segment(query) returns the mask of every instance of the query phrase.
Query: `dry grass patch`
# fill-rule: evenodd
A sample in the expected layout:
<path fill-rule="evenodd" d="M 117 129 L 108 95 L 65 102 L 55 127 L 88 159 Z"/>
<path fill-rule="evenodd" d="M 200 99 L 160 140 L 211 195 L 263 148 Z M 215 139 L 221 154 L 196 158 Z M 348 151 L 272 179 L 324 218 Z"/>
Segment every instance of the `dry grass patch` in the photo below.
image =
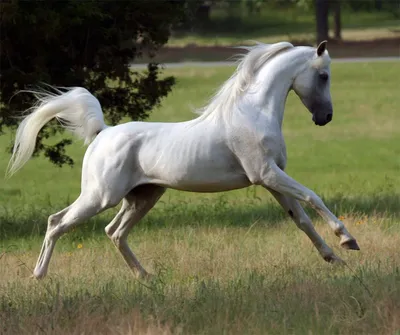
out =
<path fill-rule="evenodd" d="M 366 334 L 393 334 L 400 326 L 400 233 L 396 227 L 387 226 L 387 219 L 378 216 L 370 217 L 356 215 L 343 218 L 349 229 L 357 238 L 362 249 L 360 253 L 344 251 L 337 247 L 338 241 L 326 224 L 317 223 L 317 229 L 340 256 L 348 262 L 349 267 L 337 267 L 326 263 L 319 257 L 308 239 L 290 221 L 283 221 L 275 227 L 268 227 L 263 219 L 251 228 L 184 227 L 155 230 L 140 236 L 131 235 L 130 243 L 145 266 L 158 275 L 158 280 L 145 286 L 133 278 L 121 258 L 106 239 L 84 242 L 82 248 L 55 254 L 48 278 L 40 282 L 30 279 L 28 269 L 33 267 L 39 249 L 29 253 L 7 253 L 1 258 L 2 276 L 0 282 L 0 311 L 5 332 L 34 333 L 81 334 L 85 333 L 120 334 L 138 333 L 143 334 L 215 334 L 219 333 L 244 334 L 320 333 L 324 331 L 337 334 L 361 333 Z M 59 241 L 60 250 L 67 241 Z"/>

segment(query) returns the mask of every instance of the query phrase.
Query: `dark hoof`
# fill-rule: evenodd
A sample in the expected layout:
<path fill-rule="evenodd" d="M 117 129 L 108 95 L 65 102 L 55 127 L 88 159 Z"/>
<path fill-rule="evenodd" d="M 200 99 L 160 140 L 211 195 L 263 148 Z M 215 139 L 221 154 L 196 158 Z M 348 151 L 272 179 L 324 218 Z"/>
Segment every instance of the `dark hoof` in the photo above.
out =
<path fill-rule="evenodd" d="M 332 264 L 341 265 L 345 265 L 345 263 L 342 259 L 337 256 L 333 254 L 332 255 L 328 255 L 323 257 L 323 259 L 327 262 L 331 263 Z"/>
<path fill-rule="evenodd" d="M 152 284 L 156 282 L 157 282 L 158 279 L 157 276 L 154 275 L 146 272 L 147 273 L 142 273 L 142 274 L 138 276 L 138 279 L 144 283 L 148 284 Z"/>
<path fill-rule="evenodd" d="M 350 250 L 360 250 L 360 249 L 356 241 L 357 240 L 351 239 L 346 241 L 345 241 L 340 244 L 343 248 Z"/>

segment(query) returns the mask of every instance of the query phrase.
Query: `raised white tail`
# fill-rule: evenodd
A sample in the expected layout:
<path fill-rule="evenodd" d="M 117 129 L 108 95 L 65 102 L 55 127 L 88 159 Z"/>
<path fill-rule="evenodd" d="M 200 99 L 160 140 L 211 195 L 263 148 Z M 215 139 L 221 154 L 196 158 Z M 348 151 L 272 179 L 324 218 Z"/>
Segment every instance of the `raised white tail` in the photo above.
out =
<path fill-rule="evenodd" d="M 36 91 L 28 91 L 34 94 L 37 99 L 37 105 L 31 108 L 34 110 L 27 116 L 23 120 L 17 129 L 13 152 L 8 168 L 8 173 L 10 176 L 18 170 L 29 160 L 33 153 L 35 148 L 37 135 L 42 127 L 53 118 L 57 118 L 61 125 L 76 135 L 84 140 L 86 145 L 93 140 L 98 133 L 106 127 L 101 106 L 97 98 L 84 88 L 78 87 L 68 88 L 65 93 L 55 89 L 58 94 Z"/>

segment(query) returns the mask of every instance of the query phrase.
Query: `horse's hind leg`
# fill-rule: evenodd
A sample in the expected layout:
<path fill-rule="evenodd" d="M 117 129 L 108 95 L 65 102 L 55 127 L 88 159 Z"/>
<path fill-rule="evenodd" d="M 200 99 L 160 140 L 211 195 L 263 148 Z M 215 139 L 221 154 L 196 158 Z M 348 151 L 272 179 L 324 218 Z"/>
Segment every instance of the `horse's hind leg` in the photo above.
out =
<path fill-rule="evenodd" d="M 122 255 L 125 261 L 134 273 L 138 276 L 144 278 L 149 276 L 127 244 L 127 236 L 134 225 L 141 220 L 156 203 L 165 191 L 163 187 L 149 184 L 147 185 L 142 185 L 134 189 L 125 197 L 120 211 L 112 222 L 107 226 L 105 230 L 107 234 Z"/>
<path fill-rule="evenodd" d="M 46 275 L 51 257 L 57 240 L 62 235 L 75 226 L 83 222 L 93 216 L 99 213 L 108 207 L 88 196 L 81 194 L 77 200 L 73 204 L 59 212 L 50 216 L 48 220 L 48 224 L 46 233 L 38 260 L 34 270 L 34 276 L 38 279 L 42 278 Z"/>

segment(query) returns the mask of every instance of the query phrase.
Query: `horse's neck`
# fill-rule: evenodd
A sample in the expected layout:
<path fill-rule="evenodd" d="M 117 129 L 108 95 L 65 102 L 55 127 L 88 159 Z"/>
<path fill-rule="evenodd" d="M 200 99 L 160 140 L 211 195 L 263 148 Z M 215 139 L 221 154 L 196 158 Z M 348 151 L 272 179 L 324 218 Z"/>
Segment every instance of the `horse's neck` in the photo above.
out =
<path fill-rule="evenodd" d="M 273 60 L 265 65 L 259 72 L 254 83 L 250 86 L 245 98 L 250 105 L 255 107 L 255 111 L 262 114 L 269 119 L 273 119 L 281 128 L 283 120 L 285 105 L 287 97 L 292 85 L 296 73 L 304 62 L 306 60 L 297 58 L 291 62 L 285 61 L 287 65 L 285 66 L 280 65 L 277 61 Z"/>

